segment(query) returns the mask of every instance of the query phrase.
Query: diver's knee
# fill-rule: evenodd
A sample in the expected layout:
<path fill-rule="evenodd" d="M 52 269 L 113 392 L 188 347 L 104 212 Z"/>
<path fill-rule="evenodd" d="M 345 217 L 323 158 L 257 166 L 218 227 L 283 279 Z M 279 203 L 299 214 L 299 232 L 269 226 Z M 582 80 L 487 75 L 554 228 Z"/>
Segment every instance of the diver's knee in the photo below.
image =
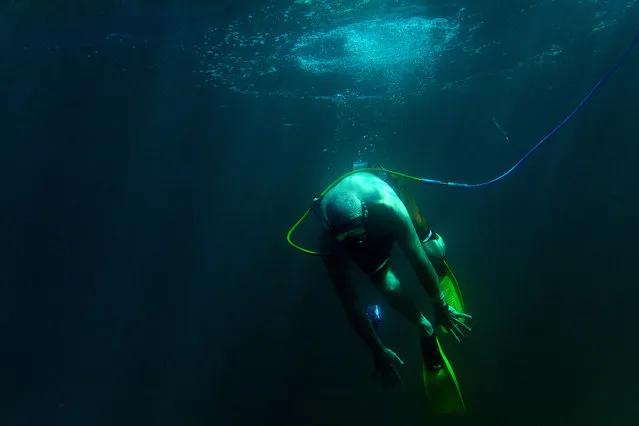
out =
<path fill-rule="evenodd" d="M 433 238 L 423 243 L 424 249 L 430 261 L 435 264 L 440 263 L 444 261 L 446 257 L 446 245 L 444 240 L 439 234 L 435 234 L 435 238 Z"/>
<path fill-rule="evenodd" d="M 385 278 L 384 283 L 385 291 L 393 293 L 400 293 L 401 291 L 401 285 L 399 280 L 395 274 L 391 271 L 389 270 Z"/>
<path fill-rule="evenodd" d="M 432 336 L 435 332 L 434 328 L 432 324 L 424 315 L 420 313 L 419 315 L 418 322 L 421 329 L 420 332 L 425 335 L 428 336 Z"/>
<path fill-rule="evenodd" d="M 381 280 L 377 284 L 379 290 L 388 295 L 399 294 L 401 290 L 400 282 L 396 275 L 389 269 L 388 269 Z"/>

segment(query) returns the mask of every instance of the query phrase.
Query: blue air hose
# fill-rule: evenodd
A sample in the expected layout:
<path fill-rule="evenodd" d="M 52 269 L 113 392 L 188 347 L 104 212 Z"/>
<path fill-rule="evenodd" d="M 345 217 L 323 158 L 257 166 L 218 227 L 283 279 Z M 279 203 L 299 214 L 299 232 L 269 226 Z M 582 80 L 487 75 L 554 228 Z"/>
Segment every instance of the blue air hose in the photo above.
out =
<path fill-rule="evenodd" d="M 521 158 L 517 163 L 508 170 L 499 176 L 491 180 L 479 183 L 471 184 L 466 183 L 450 182 L 432 179 L 420 178 L 420 181 L 424 183 L 450 186 L 454 187 L 475 188 L 489 185 L 497 182 L 503 179 L 514 171 L 518 167 L 535 151 L 545 142 L 561 129 L 586 103 L 600 86 L 626 61 L 639 39 L 639 32 L 637 32 L 630 45 L 620 59 L 612 68 L 588 93 L 574 110 L 558 125 Z"/>

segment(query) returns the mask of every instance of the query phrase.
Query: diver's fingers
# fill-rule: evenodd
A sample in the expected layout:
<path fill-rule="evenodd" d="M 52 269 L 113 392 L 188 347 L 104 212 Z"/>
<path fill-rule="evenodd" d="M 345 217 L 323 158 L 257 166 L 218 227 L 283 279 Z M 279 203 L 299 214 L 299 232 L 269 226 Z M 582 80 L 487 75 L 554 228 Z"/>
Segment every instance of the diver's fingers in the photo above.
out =
<path fill-rule="evenodd" d="M 386 350 L 388 354 L 389 352 L 391 356 L 393 361 L 398 361 L 402 366 L 404 363 L 398 355 L 393 351 L 387 348 Z"/>
<path fill-rule="evenodd" d="M 455 331 L 457 336 L 458 336 L 460 340 L 464 338 L 464 334 L 462 330 L 459 328 L 457 324 L 454 324 Z"/>
<path fill-rule="evenodd" d="M 454 318 L 454 324 L 459 327 L 460 326 L 467 330 L 467 331 L 471 331 L 471 327 L 466 324 L 463 322 L 458 318 Z"/>
<path fill-rule="evenodd" d="M 458 325 L 462 327 L 466 330 L 470 332 L 471 330 L 472 332 L 472 328 L 466 324 L 458 320 Z"/>
<path fill-rule="evenodd" d="M 468 314 L 459 312 L 457 312 L 457 316 L 468 319 L 472 319 L 472 316 Z"/>
<path fill-rule="evenodd" d="M 440 325 L 444 328 L 444 330 L 451 334 L 453 334 L 454 330 L 452 330 L 452 326 L 450 325 L 442 325 L 444 324 Z"/>
<path fill-rule="evenodd" d="M 455 341 L 459 343 L 461 340 L 457 334 L 458 330 L 456 330 L 454 326 L 448 326 L 447 329 L 451 335 L 452 335 L 455 340 Z"/>

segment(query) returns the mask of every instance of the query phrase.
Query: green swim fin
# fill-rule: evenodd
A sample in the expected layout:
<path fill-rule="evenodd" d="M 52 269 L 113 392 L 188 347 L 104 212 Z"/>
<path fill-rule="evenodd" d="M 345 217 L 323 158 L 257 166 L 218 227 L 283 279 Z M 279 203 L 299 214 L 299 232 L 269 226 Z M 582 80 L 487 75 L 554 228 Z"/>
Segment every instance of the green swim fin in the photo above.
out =
<path fill-rule="evenodd" d="M 466 410 L 461 391 L 452 367 L 445 355 L 436 336 L 422 337 L 422 351 L 424 352 L 423 375 L 424 388 L 429 404 L 430 412 L 435 416 L 444 414 L 459 413 L 464 413 Z"/>
<path fill-rule="evenodd" d="M 452 367 L 445 355 L 435 333 L 430 337 L 423 336 L 420 340 L 423 357 L 423 375 L 424 389 L 428 399 L 431 413 L 435 415 L 458 413 L 464 413 L 466 409 L 458 382 Z M 464 312 L 464 303 L 458 282 L 448 264 L 445 262 L 446 274 L 440 279 L 440 286 L 444 294 L 446 303 L 459 312 Z M 448 332 L 441 327 L 443 334 Z"/>
<path fill-rule="evenodd" d="M 444 262 L 446 269 L 446 274 L 440 278 L 440 288 L 444 294 L 446 303 L 460 313 L 465 313 L 464 303 L 457 279 L 450 268 L 448 264 Z M 447 331 L 446 328 L 441 327 L 441 329 L 446 335 Z"/>

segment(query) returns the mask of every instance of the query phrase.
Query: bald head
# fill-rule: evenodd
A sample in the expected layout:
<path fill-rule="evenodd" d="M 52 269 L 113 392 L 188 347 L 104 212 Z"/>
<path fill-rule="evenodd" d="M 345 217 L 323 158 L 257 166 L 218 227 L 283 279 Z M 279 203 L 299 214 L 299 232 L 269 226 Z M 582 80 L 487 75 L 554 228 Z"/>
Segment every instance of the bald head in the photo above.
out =
<path fill-rule="evenodd" d="M 362 214 L 362 203 L 355 193 L 348 191 L 342 191 L 329 198 L 326 205 L 326 217 L 327 221 L 330 226 L 337 226 L 345 224 L 361 216 Z"/>

